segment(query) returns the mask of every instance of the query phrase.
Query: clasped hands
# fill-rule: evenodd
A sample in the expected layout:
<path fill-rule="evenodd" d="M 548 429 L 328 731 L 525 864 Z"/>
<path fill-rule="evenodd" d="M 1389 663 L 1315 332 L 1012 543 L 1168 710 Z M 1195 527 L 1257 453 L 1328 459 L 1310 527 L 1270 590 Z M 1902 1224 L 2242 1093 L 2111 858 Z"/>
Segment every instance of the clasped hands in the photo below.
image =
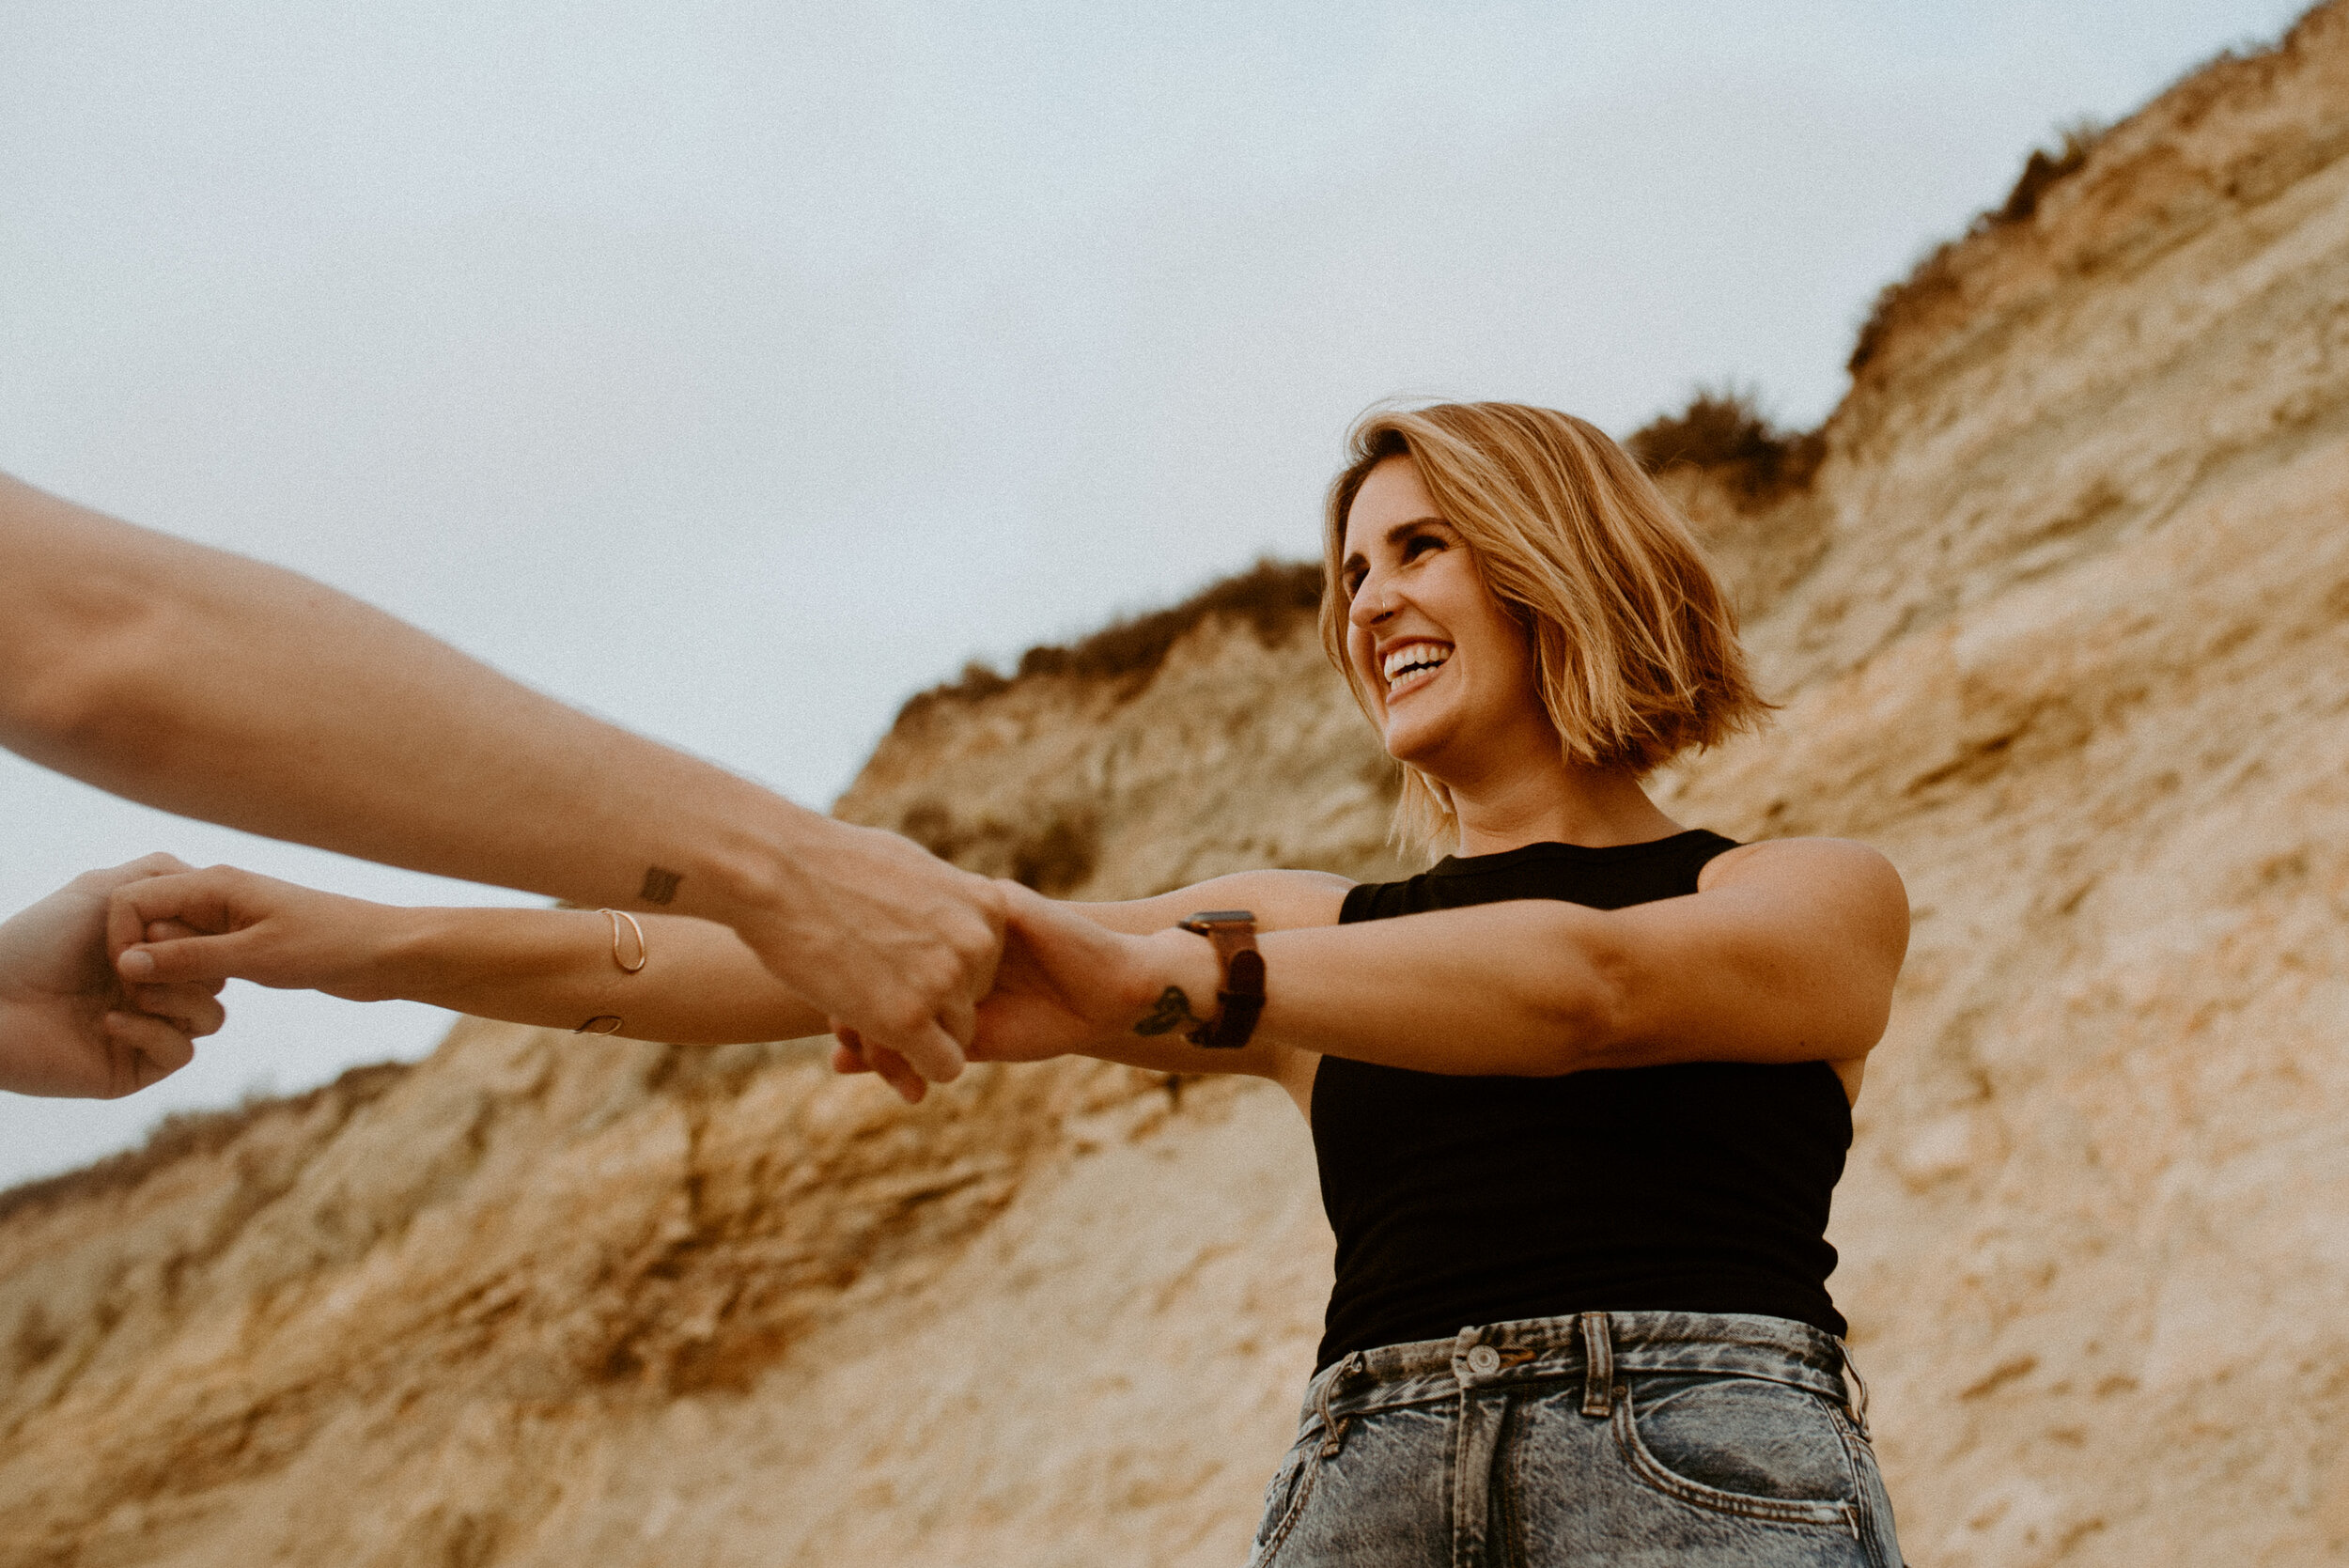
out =
<path fill-rule="evenodd" d="M 1221 979 L 1212 945 L 1173 926 L 1145 936 L 1117 932 L 1094 922 L 1078 907 L 1053 902 L 1015 882 L 999 883 L 1005 908 L 1004 941 L 990 990 L 977 1001 L 969 1061 L 1032 1062 L 1070 1054 L 1100 1054 L 1132 1043 L 1140 1022 L 1173 986 L 1187 998 L 1212 998 Z M 919 1102 L 927 1088 L 925 1079 L 901 1054 L 864 1039 L 855 1028 L 836 1019 L 832 1064 L 837 1073 L 876 1073 L 910 1103 Z"/>
<path fill-rule="evenodd" d="M 193 1060 L 194 1039 L 219 1031 L 225 1020 L 218 980 L 139 985 L 117 977 L 106 938 L 110 901 L 124 886 L 193 869 L 168 854 L 153 854 L 117 867 L 87 873 L 0 924 L 0 1090 L 39 1096 L 116 1098 L 145 1089 Z M 192 928 L 161 921 L 157 939 L 194 934 Z"/>

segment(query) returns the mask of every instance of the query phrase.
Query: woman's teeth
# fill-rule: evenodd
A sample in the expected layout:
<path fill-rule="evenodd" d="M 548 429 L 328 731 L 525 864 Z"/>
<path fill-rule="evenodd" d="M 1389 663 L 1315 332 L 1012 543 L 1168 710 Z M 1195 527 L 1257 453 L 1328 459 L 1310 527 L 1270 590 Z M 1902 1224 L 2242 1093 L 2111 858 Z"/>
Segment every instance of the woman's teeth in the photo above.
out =
<path fill-rule="evenodd" d="M 1390 652 L 1384 661 L 1383 672 L 1391 692 L 1411 677 L 1438 669 L 1448 660 L 1453 650 L 1449 646 L 1430 644 L 1408 644 Z"/>

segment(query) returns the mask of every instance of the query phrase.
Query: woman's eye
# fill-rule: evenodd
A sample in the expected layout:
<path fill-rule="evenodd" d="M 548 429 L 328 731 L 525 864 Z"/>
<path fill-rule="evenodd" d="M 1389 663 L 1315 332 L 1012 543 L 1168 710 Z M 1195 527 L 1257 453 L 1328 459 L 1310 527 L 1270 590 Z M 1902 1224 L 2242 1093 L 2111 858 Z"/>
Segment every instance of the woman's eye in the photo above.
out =
<path fill-rule="evenodd" d="M 1414 536 L 1406 543 L 1403 551 L 1403 560 L 1409 561 L 1427 551 L 1442 548 L 1442 542 L 1434 536 L 1423 535 Z"/>

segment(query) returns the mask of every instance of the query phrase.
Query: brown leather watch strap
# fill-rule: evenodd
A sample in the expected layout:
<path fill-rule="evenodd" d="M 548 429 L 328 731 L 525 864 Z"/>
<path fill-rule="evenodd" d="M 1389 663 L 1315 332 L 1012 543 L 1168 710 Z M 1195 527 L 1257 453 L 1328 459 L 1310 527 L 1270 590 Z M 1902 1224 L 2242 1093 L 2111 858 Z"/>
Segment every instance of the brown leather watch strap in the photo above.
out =
<path fill-rule="evenodd" d="M 1238 1048 L 1248 1044 L 1266 1002 L 1265 964 L 1255 939 L 1255 918 L 1250 910 L 1216 910 L 1200 912 L 1178 924 L 1181 929 L 1207 937 L 1215 949 L 1221 970 L 1217 1015 L 1208 1022 L 1186 1033 L 1191 1044 L 1206 1048 Z"/>

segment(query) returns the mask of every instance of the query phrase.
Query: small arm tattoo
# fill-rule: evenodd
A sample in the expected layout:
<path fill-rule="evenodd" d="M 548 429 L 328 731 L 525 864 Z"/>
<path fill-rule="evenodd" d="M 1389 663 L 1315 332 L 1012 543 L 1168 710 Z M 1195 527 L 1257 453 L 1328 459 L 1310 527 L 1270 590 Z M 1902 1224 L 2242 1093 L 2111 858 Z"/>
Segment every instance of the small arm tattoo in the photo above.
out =
<path fill-rule="evenodd" d="M 681 874 L 656 865 L 647 869 L 639 896 L 647 903 L 665 907 L 672 902 L 683 878 Z"/>
<path fill-rule="evenodd" d="M 1192 1013 L 1186 993 L 1178 986 L 1169 986 L 1147 1013 L 1134 1027 L 1133 1032 L 1145 1036 L 1157 1036 L 1187 1027 L 1203 1027 L 1208 1021 L 1198 1017 Z"/>

